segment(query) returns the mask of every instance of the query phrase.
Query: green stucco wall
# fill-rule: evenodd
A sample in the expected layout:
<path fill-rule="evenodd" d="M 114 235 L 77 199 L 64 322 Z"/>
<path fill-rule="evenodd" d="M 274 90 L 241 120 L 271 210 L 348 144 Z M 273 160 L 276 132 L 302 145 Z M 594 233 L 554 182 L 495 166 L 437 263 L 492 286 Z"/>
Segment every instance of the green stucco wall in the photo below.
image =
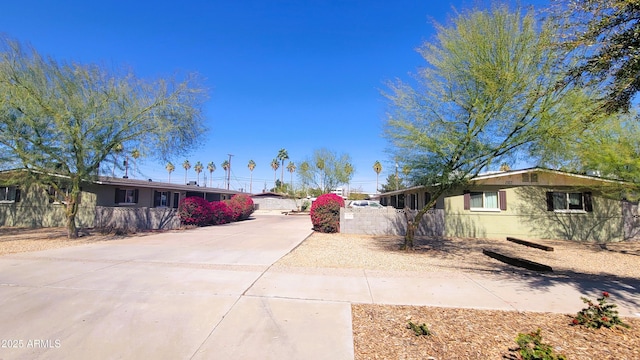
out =
<path fill-rule="evenodd" d="M 62 227 L 66 226 L 65 205 L 60 203 L 49 203 L 45 190 L 36 186 L 32 186 L 26 189 L 21 189 L 21 197 L 20 202 L 0 202 L 0 226 L 25 227 L 37 228 L 38 227 Z M 94 226 L 96 195 L 90 192 L 92 190 L 86 189 L 81 193 L 81 200 L 76 218 L 76 226 L 80 228 Z"/>
<path fill-rule="evenodd" d="M 508 236 L 526 239 L 562 239 L 580 241 L 586 241 L 605 242 L 622 240 L 623 219 L 621 201 L 613 200 L 593 193 L 593 212 L 561 212 L 547 211 L 546 192 L 551 190 L 562 191 L 580 191 L 574 189 L 557 186 L 550 188 L 535 186 L 522 186 L 509 188 L 488 185 L 481 187 L 474 187 L 472 191 L 495 191 L 502 190 L 506 192 L 507 204 L 507 211 L 491 212 L 464 210 L 464 197 L 462 193 L 452 194 L 445 199 L 445 235 L 453 237 L 504 238 Z"/>

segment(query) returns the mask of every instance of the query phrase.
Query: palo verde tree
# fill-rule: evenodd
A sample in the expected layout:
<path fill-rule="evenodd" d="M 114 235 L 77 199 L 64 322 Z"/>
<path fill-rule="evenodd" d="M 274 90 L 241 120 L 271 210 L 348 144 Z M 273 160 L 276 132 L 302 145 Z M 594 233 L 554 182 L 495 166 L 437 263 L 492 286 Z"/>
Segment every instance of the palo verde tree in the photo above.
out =
<path fill-rule="evenodd" d="M 414 215 L 407 215 L 407 230 L 404 243 L 405 248 L 412 249 L 415 232 L 423 216 L 441 195 L 454 188 L 463 187 L 469 179 L 494 164 L 499 164 L 524 153 L 537 140 L 562 129 L 564 114 L 579 118 L 581 113 L 577 109 L 592 109 L 589 101 L 579 89 L 560 85 L 563 74 L 559 59 L 563 56 L 553 47 L 555 31 L 549 23 L 539 23 L 531 12 L 512 10 L 505 6 L 497 6 L 486 10 L 471 10 L 458 14 L 448 26 L 436 25 L 437 35 L 434 41 L 424 43 L 419 50 L 427 65 L 419 71 L 415 85 L 398 81 L 389 85 L 391 91 L 387 94 L 391 107 L 385 127 L 385 135 L 390 142 L 395 157 L 402 160 L 402 168 L 410 168 L 410 184 L 430 186 L 433 199 Z"/>
<path fill-rule="evenodd" d="M 76 220 L 81 184 L 96 177 L 100 165 L 113 161 L 121 145 L 125 152 L 136 149 L 142 154 L 154 154 L 163 159 L 183 153 L 196 145 L 204 131 L 201 119 L 201 108 L 204 92 L 195 83 L 196 78 L 191 77 L 181 82 L 171 79 L 148 80 L 140 79 L 130 72 L 112 72 L 100 66 L 61 61 L 40 54 L 34 49 L 4 37 L 0 42 L 0 138 L 0 152 L 21 168 L 29 181 L 54 190 L 49 192 L 66 204 L 66 219 L 69 238 L 77 236 Z"/>
<path fill-rule="evenodd" d="M 575 135 L 578 131 L 568 131 L 556 137 L 551 137 L 539 142 L 536 150 L 541 153 L 540 162 L 547 167 L 560 168 L 570 171 L 581 173 L 594 171 L 604 177 L 623 181 L 608 184 L 607 189 L 600 189 L 600 191 L 618 195 L 622 192 L 629 194 L 638 193 L 640 181 L 640 120 L 636 111 L 611 113 L 607 111 L 603 111 L 593 116 L 587 126 L 581 121 L 571 127 L 580 129 L 579 136 Z M 571 126 L 567 125 L 565 129 Z"/>
<path fill-rule="evenodd" d="M 568 79 L 579 85 L 583 83 L 596 84 L 603 89 L 602 99 L 607 112 L 626 111 L 632 107 L 632 101 L 640 89 L 640 2 L 636 0 L 592 0 L 566 1 L 552 0 L 551 15 L 564 25 L 561 29 L 561 44 L 567 48 L 576 61 L 568 73 Z"/>
<path fill-rule="evenodd" d="M 320 190 L 321 193 L 328 193 L 339 185 L 349 183 L 353 175 L 353 168 L 348 164 L 352 163 L 350 156 L 346 154 L 337 155 L 336 153 L 325 148 L 314 150 L 312 158 L 308 159 L 301 163 L 298 173 L 299 178 L 304 186 L 310 186 Z"/>

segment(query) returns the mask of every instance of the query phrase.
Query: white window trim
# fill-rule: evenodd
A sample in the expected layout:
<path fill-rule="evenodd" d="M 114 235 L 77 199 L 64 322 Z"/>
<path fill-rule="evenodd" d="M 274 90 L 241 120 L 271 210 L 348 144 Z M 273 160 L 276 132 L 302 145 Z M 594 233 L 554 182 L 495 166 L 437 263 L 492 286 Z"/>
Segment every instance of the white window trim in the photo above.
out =
<path fill-rule="evenodd" d="M 498 198 L 498 207 L 494 208 L 476 207 L 471 207 L 470 206 L 469 211 L 478 212 L 501 212 L 500 205 L 500 195 L 499 191 L 474 191 L 470 193 L 482 193 L 483 199 L 483 205 L 486 201 L 485 200 L 485 194 L 488 193 L 496 193 L 496 194 Z"/>
<path fill-rule="evenodd" d="M 585 210 L 575 209 L 554 209 L 553 212 L 556 213 L 564 213 L 571 214 L 569 213 L 581 214 L 585 214 L 589 213 Z"/>
<path fill-rule="evenodd" d="M 470 208 L 469 210 L 471 211 L 480 212 L 501 212 L 500 208 Z"/>

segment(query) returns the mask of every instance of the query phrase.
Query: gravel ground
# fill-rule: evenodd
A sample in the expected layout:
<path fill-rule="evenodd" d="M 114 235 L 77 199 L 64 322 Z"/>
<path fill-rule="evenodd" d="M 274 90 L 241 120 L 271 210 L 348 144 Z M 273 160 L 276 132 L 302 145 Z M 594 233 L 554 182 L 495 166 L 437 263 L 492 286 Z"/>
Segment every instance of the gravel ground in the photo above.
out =
<path fill-rule="evenodd" d="M 560 314 L 407 306 L 352 304 L 352 313 L 355 359 L 517 359 L 515 339 L 519 333 L 526 333 L 541 329 L 542 341 L 552 346 L 556 352 L 566 355 L 568 359 L 640 359 L 640 319 L 625 318 L 631 329 L 620 328 L 595 330 L 571 325 L 571 314 Z M 640 242 L 601 245 L 549 240 L 536 243 L 554 247 L 554 252 L 542 251 L 502 240 L 419 238 L 415 251 L 407 252 L 399 249 L 403 239 L 399 237 L 389 237 L 315 233 L 296 249 L 276 263 L 274 267 L 349 268 L 379 270 L 476 272 L 511 272 L 515 275 L 531 272 L 505 265 L 482 254 L 482 249 L 492 250 L 507 255 L 531 260 L 553 267 L 554 276 L 584 276 L 592 278 L 640 278 Z M 425 323 L 434 334 L 430 336 L 416 336 L 413 331 L 406 328 L 408 321 L 420 324 Z"/>
<path fill-rule="evenodd" d="M 553 247 L 554 251 L 550 252 L 515 244 L 504 240 L 440 238 L 417 238 L 415 250 L 407 252 L 399 249 L 403 238 L 388 236 L 374 236 L 315 233 L 292 252 L 274 265 L 278 267 L 345 268 L 402 271 L 431 271 L 504 272 L 508 267 L 496 266 L 497 261 L 482 254 L 483 249 L 492 250 L 506 255 L 527 259 L 551 266 L 555 273 L 571 273 L 600 276 L 609 275 L 621 277 L 640 278 L 640 242 L 607 244 L 606 249 L 597 244 L 552 240 L 536 241 L 540 244 Z M 514 268 L 509 271 L 515 272 L 528 272 Z"/>
<path fill-rule="evenodd" d="M 141 236 L 148 233 L 131 234 L 126 236 L 110 234 L 104 234 L 92 231 L 82 231 L 81 236 L 75 239 L 68 239 L 66 228 L 54 228 L 30 229 L 7 227 L 0 227 L 0 255 L 44 250 L 78 245 L 104 241 L 118 240 L 130 236 Z"/>

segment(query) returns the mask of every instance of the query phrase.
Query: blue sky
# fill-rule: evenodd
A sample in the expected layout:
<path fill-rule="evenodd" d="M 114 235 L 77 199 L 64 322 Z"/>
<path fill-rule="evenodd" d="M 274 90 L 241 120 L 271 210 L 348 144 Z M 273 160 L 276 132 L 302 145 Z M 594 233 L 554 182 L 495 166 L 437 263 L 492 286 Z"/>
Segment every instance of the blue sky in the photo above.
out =
<path fill-rule="evenodd" d="M 204 78 L 209 95 L 204 111 L 208 131 L 204 143 L 187 157 L 192 164 L 214 162 L 218 168 L 213 174 L 213 186 L 224 187 L 224 171 L 220 164 L 232 154 L 231 188 L 249 190 L 250 184 L 249 160 L 256 161 L 252 189 L 254 193 L 273 186 L 274 173 L 269 164 L 284 147 L 296 165 L 310 157 L 315 149 L 326 148 L 338 154 L 351 155 L 355 173 L 349 188 L 374 193 L 376 185 L 376 175 L 372 168 L 376 159 L 382 163 L 381 184 L 395 168 L 386 151 L 387 143 L 381 136 L 385 115 L 384 82 L 396 78 L 407 79 L 423 62 L 415 50 L 422 42 L 433 39 L 432 21 L 444 22 L 454 9 L 464 9 L 475 2 L 463 1 L 396 0 L 392 1 L 362 0 L 324 1 L 319 0 L 227 1 L 120 1 L 42 1 L 24 0 L 4 3 L 0 12 L 0 33 L 32 45 L 41 53 L 63 60 L 103 64 L 110 67 L 130 67 L 141 78 L 154 78 L 196 72 Z M 164 164 L 146 160 L 139 164 L 140 172 L 136 177 L 161 181 L 168 180 Z M 176 158 L 172 182 L 184 182 L 183 158 Z M 523 0 L 520 4 L 547 4 L 541 0 Z M 190 180 L 196 179 L 193 169 L 188 174 Z M 285 181 L 289 183 L 290 175 L 285 171 Z"/>

